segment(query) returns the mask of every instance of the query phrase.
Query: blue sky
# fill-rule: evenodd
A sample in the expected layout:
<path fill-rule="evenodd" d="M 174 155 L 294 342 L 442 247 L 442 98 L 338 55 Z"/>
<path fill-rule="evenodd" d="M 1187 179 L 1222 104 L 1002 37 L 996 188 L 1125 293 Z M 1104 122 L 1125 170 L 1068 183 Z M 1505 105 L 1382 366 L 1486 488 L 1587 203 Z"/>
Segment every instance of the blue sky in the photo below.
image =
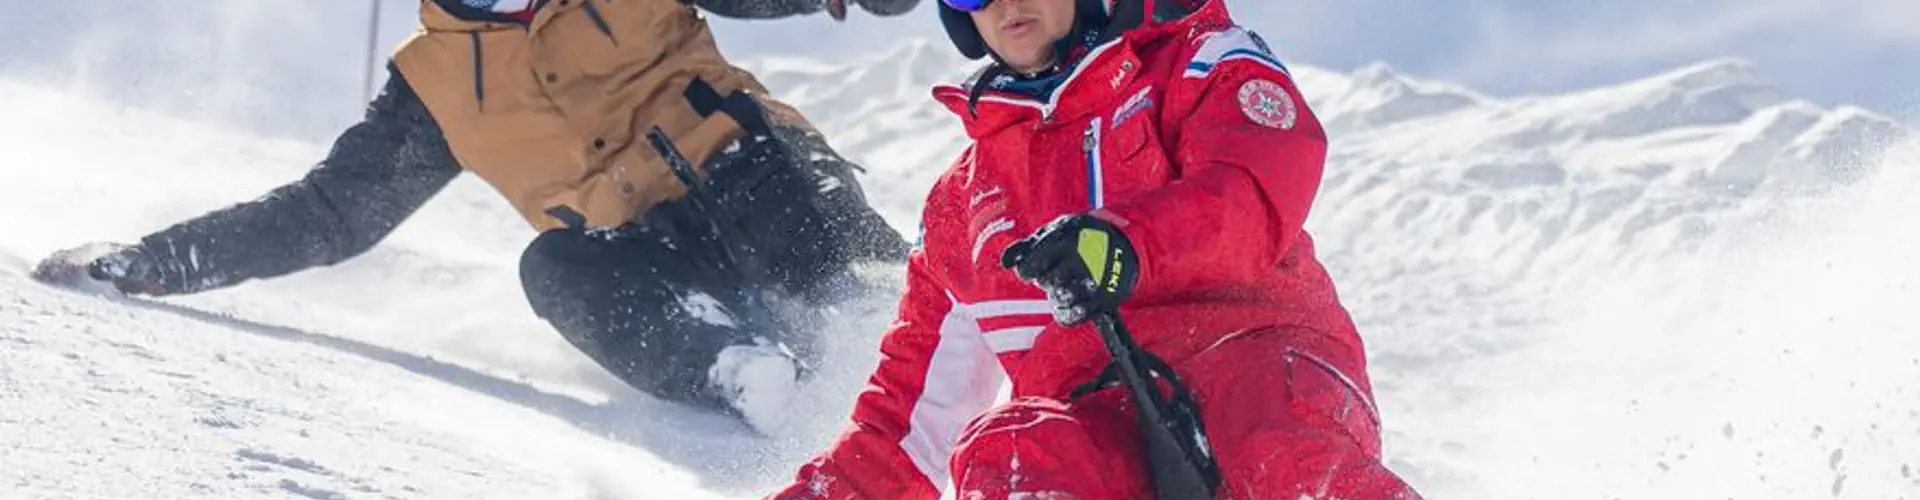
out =
<path fill-rule="evenodd" d="M 1920 0 L 1484 0 L 1227 0 L 1241 22 L 1262 32 L 1289 61 L 1344 70 L 1381 60 L 1405 72 L 1439 78 L 1500 95 L 1553 92 L 1632 79 L 1709 58 L 1736 57 L 1751 60 L 1788 95 L 1828 107 L 1847 102 L 1912 121 L 1920 117 L 1920 13 Z M 925 0 L 921 9 L 902 18 L 877 20 L 865 15 L 841 26 L 820 18 L 771 23 L 715 22 L 730 55 L 829 54 L 841 51 L 868 51 L 903 36 L 943 37 L 929 7 L 935 0 Z"/>

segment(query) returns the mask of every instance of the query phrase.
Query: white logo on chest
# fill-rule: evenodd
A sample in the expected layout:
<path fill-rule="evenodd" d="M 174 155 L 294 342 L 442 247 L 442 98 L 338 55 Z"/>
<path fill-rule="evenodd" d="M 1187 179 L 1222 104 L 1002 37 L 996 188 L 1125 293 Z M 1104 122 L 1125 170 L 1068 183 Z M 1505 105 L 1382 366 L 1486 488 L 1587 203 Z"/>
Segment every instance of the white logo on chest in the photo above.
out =
<path fill-rule="evenodd" d="M 980 258 L 980 254 L 984 249 L 987 242 L 994 236 L 1000 233 L 1013 229 L 1016 224 L 1009 218 L 1003 217 L 993 221 L 980 231 L 976 238 L 972 250 L 972 260 L 977 264 Z"/>
<path fill-rule="evenodd" d="M 1142 89 L 1127 100 L 1113 112 L 1108 121 L 1110 129 L 1117 128 L 1123 122 L 1131 118 L 1137 114 L 1153 105 L 1153 101 L 1148 95 L 1153 89 L 1152 85 Z"/>
<path fill-rule="evenodd" d="M 969 204 L 969 209 L 976 207 L 982 202 L 991 197 L 999 194 L 1002 192 L 1002 188 L 998 186 L 995 186 L 990 189 L 977 193 L 971 197 Z"/>

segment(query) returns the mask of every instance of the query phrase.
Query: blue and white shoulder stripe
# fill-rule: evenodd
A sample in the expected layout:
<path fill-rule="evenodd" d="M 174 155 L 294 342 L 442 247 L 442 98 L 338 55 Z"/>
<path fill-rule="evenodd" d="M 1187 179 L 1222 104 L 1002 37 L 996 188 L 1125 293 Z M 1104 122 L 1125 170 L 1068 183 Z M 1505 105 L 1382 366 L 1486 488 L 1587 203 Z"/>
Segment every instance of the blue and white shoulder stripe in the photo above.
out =
<path fill-rule="evenodd" d="M 1202 36 L 1200 47 L 1184 72 L 1186 78 L 1206 78 L 1214 68 L 1229 61 L 1242 60 L 1264 65 L 1289 76 L 1290 72 L 1286 67 L 1269 49 L 1267 45 L 1255 32 L 1237 26 Z"/>

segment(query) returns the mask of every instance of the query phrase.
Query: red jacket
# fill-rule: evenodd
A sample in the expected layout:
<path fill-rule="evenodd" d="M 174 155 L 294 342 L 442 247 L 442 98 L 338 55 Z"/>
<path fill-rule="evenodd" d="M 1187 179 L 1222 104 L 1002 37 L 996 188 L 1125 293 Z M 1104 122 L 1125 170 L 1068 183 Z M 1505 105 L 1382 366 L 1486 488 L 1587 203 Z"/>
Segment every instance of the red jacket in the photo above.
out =
<path fill-rule="evenodd" d="M 1143 269 L 1134 294 L 1120 312 L 1142 346 L 1175 364 L 1237 331 L 1283 325 L 1321 330 L 1353 350 L 1335 355 L 1360 360 L 1360 339 L 1302 225 L 1321 180 L 1326 136 L 1283 67 L 1253 34 L 1232 25 L 1222 2 L 1215 0 L 1181 20 L 1144 26 L 1087 53 L 1050 103 L 989 91 L 969 117 L 966 88 L 939 86 L 933 94 L 962 118 L 974 143 L 932 187 L 923 215 L 924 245 L 912 254 L 898 318 L 884 335 L 880 364 L 853 410 L 854 425 L 833 447 L 803 467 L 795 484 L 777 498 L 933 499 L 947 482 L 949 453 L 965 423 L 994 403 L 1003 375 L 1012 381 L 1012 396 L 1065 397 L 1076 385 L 1091 381 L 1110 359 L 1090 327 L 1063 328 L 1053 323 L 1043 293 L 998 265 L 1003 249 L 1061 215 L 1091 211 L 1116 223 L 1134 243 Z"/>

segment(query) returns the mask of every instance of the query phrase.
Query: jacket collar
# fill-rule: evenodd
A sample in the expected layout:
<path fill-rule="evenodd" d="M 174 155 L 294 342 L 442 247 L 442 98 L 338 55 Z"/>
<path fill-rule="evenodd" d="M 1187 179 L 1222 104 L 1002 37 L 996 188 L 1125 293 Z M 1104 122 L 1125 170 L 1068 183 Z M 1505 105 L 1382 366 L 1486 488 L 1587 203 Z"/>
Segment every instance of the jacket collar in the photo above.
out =
<path fill-rule="evenodd" d="M 969 109 L 969 91 L 975 86 L 990 83 L 978 81 L 983 72 L 977 72 L 961 85 L 937 85 L 932 91 L 934 98 L 960 117 L 970 137 L 978 139 L 1008 127 L 1038 120 L 1043 124 L 1055 121 L 1070 121 L 1096 111 L 1130 86 L 1142 70 L 1142 60 L 1137 49 L 1206 29 L 1228 26 L 1231 22 L 1223 0 L 1206 0 L 1198 9 L 1183 18 L 1140 26 L 1091 49 L 1070 71 L 1066 79 L 1044 98 L 1037 99 L 1016 93 L 984 90 L 976 107 Z"/>
<path fill-rule="evenodd" d="M 427 0 L 421 2 L 420 14 L 422 26 L 430 31 L 455 32 L 480 32 L 539 26 L 556 12 L 579 2 L 564 2 L 549 7 L 550 0 L 531 0 L 527 9 L 534 12 L 533 23 L 524 23 L 513 15 L 470 5 L 461 0 Z"/>

